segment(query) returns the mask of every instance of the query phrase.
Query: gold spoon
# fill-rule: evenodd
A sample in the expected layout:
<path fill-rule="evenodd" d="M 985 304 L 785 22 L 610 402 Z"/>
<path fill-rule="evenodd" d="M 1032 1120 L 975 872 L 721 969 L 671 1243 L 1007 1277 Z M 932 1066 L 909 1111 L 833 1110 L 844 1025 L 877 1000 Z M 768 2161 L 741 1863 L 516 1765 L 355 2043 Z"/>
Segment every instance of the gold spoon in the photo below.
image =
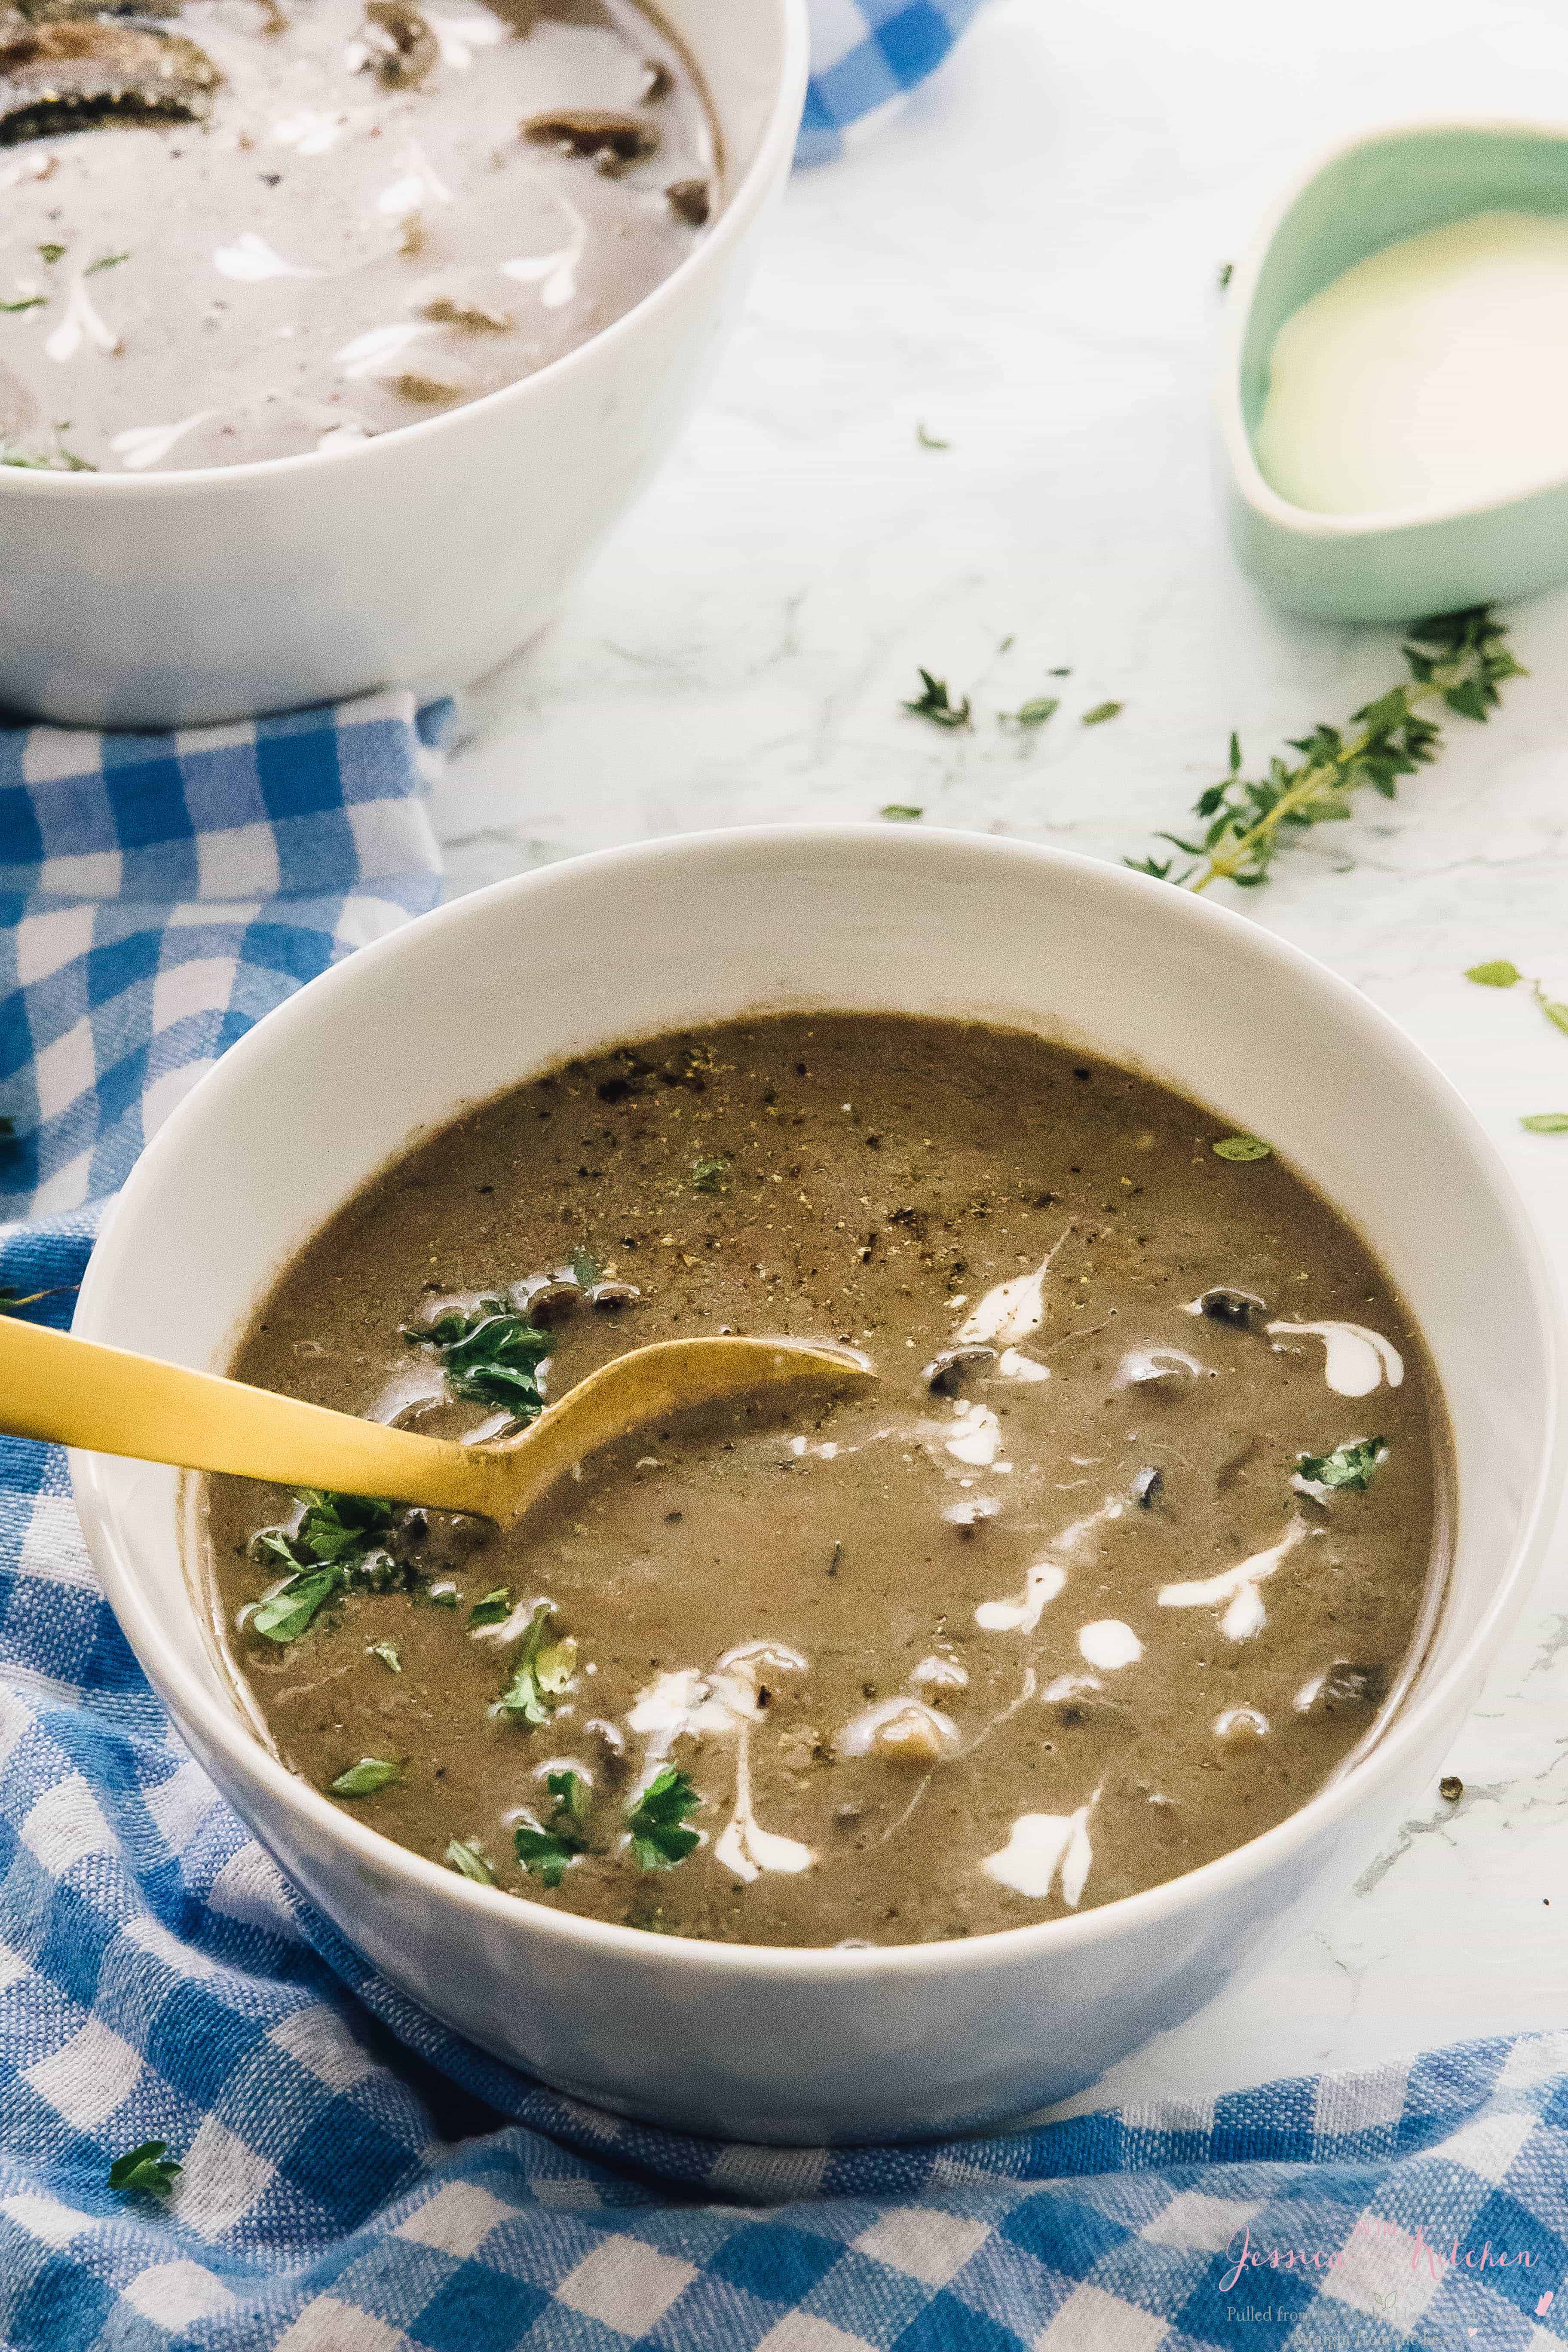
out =
<path fill-rule="evenodd" d="M 592 1372 L 518 1435 L 479 1444 L 431 1438 L 0 1316 L 0 1432 L 183 1467 L 478 1514 L 510 1527 L 553 1483 L 593 1452 L 643 1423 L 696 1407 L 805 1383 L 843 1390 L 874 1376 L 867 1361 L 850 1349 L 789 1339 L 711 1337 L 662 1342 L 630 1351 Z"/>

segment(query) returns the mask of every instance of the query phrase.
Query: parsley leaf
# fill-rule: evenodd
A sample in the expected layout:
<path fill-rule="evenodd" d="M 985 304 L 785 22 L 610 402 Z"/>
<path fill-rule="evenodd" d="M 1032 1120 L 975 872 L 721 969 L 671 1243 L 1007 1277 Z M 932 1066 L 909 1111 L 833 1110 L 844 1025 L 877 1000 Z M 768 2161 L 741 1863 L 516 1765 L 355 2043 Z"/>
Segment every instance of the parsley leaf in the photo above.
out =
<path fill-rule="evenodd" d="M 500 1713 L 520 1717 L 532 1727 L 548 1723 L 561 1696 L 569 1689 L 575 1672 L 577 1644 L 571 1637 L 549 1643 L 545 1637 L 555 1609 L 549 1601 L 541 1601 L 535 1607 L 511 1680 L 497 1705 Z"/>
<path fill-rule="evenodd" d="M 1387 1457 L 1389 1447 L 1384 1437 L 1346 1443 L 1321 1458 L 1303 1454 L 1298 1458 L 1297 1474 L 1303 1482 L 1332 1489 L 1366 1490 L 1375 1471 Z"/>
<path fill-rule="evenodd" d="M 1120 714 L 1125 707 L 1121 701 L 1108 700 L 1093 707 L 1084 713 L 1080 723 L 1086 727 L 1092 727 L 1104 723 Z"/>
<path fill-rule="evenodd" d="M 1271 1145 L 1249 1135 L 1237 1134 L 1217 1139 L 1211 1147 L 1214 1154 L 1229 1162 L 1254 1162 L 1271 1156 Z"/>
<path fill-rule="evenodd" d="M 297 1497 L 305 1509 L 296 1538 L 313 1563 L 353 1565 L 370 1549 L 373 1539 L 385 1532 L 392 1525 L 395 1508 L 389 1501 L 310 1489 L 297 1490 Z"/>
<path fill-rule="evenodd" d="M 495 1588 L 481 1598 L 469 1612 L 468 1627 L 470 1631 L 502 1622 L 510 1614 L 512 1603 L 509 1587 Z"/>
<path fill-rule="evenodd" d="M 388 1638 L 370 1645 L 367 1654 L 376 1657 L 393 1673 L 400 1675 L 403 1671 L 400 1653 L 395 1643 Z"/>
<path fill-rule="evenodd" d="M 446 1850 L 444 1860 L 447 1864 L 476 1884 L 492 1885 L 496 1885 L 495 1873 L 480 1852 L 476 1843 L 467 1843 L 452 1840 Z"/>
<path fill-rule="evenodd" d="M 375 1793 L 398 1780 L 401 1775 L 402 1764 L 392 1760 L 365 1757 L 346 1769 L 329 1784 L 329 1792 L 345 1798 L 357 1798 Z"/>
<path fill-rule="evenodd" d="M 1548 1112 L 1524 1116 L 1521 1119 L 1521 1127 L 1532 1133 L 1549 1134 L 1568 1132 L 1568 1112 Z"/>
<path fill-rule="evenodd" d="M 727 1189 L 722 1181 L 730 1167 L 730 1160 L 722 1156 L 696 1160 L 692 1165 L 691 1184 L 693 1191 L 710 1195 L 717 1194 Z"/>
<path fill-rule="evenodd" d="M 345 1572 L 338 1566 L 331 1566 L 310 1574 L 298 1573 L 277 1592 L 260 1603 L 247 1620 L 251 1630 L 279 1644 L 290 1643 L 305 1633 L 321 1608 L 346 1581 Z"/>
<path fill-rule="evenodd" d="M 579 1827 L 587 1814 L 587 1788 L 581 1775 L 570 1769 L 548 1773 L 545 1785 L 555 1801 L 548 1824 L 520 1824 L 513 1832 L 518 1860 L 527 1873 L 539 1875 L 547 1888 L 558 1886 L 572 1860 L 588 1850 Z"/>
<path fill-rule="evenodd" d="M 155 2137 L 128 2151 L 110 2162 L 107 2183 L 113 2191 L 166 2195 L 174 2186 L 174 2178 L 183 2168 L 179 2161 L 166 2155 L 167 2141 Z"/>
<path fill-rule="evenodd" d="M 427 1328 L 404 1326 L 404 1337 L 413 1344 L 433 1344 L 439 1352 L 449 1388 L 455 1396 L 505 1411 L 517 1422 L 530 1422 L 543 1411 L 545 1400 L 537 1378 L 538 1367 L 552 1351 L 553 1343 L 548 1332 L 497 1299 L 485 1299 L 475 1313 L 450 1312 Z"/>
<path fill-rule="evenodd" d="M 580 1245 L 571 1250 L 569 1263 L 573 1277 L 581 1288 L 586 1290 L 600 1280 L 604 1269 L 594 1254 L 584 1246 Z"/>
<path fill-rule="evenodd" d="M 684 1826 L 685 1817 L 697 1808 L 701 1799 L 687 1773 L 668 1766 L 660 1770 L 626 1815 L 633 1852 L 641 1867 L 648 1869 L 670 1868 L 688 1857 L 700 1842 L 699 1832 Z"/>
<path fill-rule="evenodd" d="M 922 681 L 922 692 L 919 698 L 903 701 L 901 707 L 909 713 L 922 717 L 933 724 L 948 730 L 965 729 L 971 727 L 971 702 L 967 696 L 955 702 L 945 681 L 940 680 L 921 666 L 918 672 Z"/>

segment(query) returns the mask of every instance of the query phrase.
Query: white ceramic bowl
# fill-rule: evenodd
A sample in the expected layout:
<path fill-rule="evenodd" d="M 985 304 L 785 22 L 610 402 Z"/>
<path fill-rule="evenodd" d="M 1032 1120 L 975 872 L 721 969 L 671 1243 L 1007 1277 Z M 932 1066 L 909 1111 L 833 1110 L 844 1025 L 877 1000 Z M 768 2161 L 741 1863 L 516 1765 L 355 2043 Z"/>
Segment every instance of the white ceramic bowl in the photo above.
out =
<path fill-rule="evenodd" d="M 86 1535 L 120 1623 L 192 1749 L 284 1869 L 381 1969 L 463 2034 L 585 2099 L 712 2133 L 791 2142 L 921 2134 L 1025 2112 L 1078 2090 L 1148 2037 L 1192 2014 L 1311 1905 L 1342 1889 L 1406 1805 L 1421 1801 L 1528 1588 L 1563 1477 L 1559 1318 L 1544 1260 L 1510 1184 L 1470 1114 L 1424 1056 L 1354 990 L 1243 919 L 1165 885 L 1041 847 L 882 827 L 760 828 L 617 850 L 545 870 L 462 899 L 353 956 L 267 1017 L 206 1076 L 147 1148 L 93 1256 L 75 1328 L 91 1338 L 221 1369 L 260 1295 L 310 1232 L 419 1130 L 562 1058 L 652 1032 L 763 1008 L 842 1006 L 982 1017 L 1031 1027 L 1149 1070 L 1275 1146 L 1353 1219 L 1405 1294 L 1436 1360 L 1457 1441 L 1458 1537 L 1450 1594 L 1414 1693 L 1364 1759 L 1287 1821 L 1226 1857 L 1150 1892 L 1068 1918 L 965 1941 L 867 1950 L 748 1948 L 662 1937 L 569 1916 L 474 1885 L 389 1843 L 278 1764 L 245 1728 L 209 1651 L 184 1566 L 180 1481 L 163 1469 L 82 1454 L 72 1465 Z"/>
<path fill-rule="evenodd" d="M 637 307 L 577 350 L 532 376 L 468 404 L 341 452 L 166 474 L 63 475 L 0 467 L 0 704 L 65 723 L 157 728 L 248 717 L 400 683 L 443 692 L 479 676 L 549 621 L 570 581 L 662 460 L 692 404 L 749 284 L 767 214 L 788 173 L 805 92 L 808 53 L 805 0 L 660 0 L 660 15 L 687 46 L 710 90 L 724 151 L 724 208 L 693 253 Z"/>

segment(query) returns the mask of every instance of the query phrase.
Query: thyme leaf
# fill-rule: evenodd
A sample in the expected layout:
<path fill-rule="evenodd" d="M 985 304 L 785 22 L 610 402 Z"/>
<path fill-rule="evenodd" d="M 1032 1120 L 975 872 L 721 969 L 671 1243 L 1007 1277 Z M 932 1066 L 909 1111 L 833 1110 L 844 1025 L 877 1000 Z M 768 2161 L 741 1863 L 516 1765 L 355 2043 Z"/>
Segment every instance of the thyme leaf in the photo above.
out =
<path fill-rule="evenodd" d="M 1527 988 L 1544 1017 L 1562 1033 L 1568 1034 L 1568 1003 L 1553 1000 L 1540 979 L 1528 979 L 1507 959 L 1498 959 L 1468 969 L 1464 976 L 1476 984 L 1504 990 L 1521 984 Z"/>
<path fill-rule="evenodd" d="M 924 814 L 923 807 L 909 804 L 890 803 L 883 806 L 879 813 L 884 820 L 899 822 L 914 822 L 922 817 Z"/>
<path fill-rule="evenodd" d="M 1299 1478 L 1305 1483 L 1327 1488 L 1365 1491 L 1375 1471 L 1388 1456 L 1388 1443 L 1383 1436 L 1346 1443 L 1322 1457 L 1300 1454 L 1296 1466 Z"/>
<path fill-rule="evenodd" d="M 1302 755 L 1295 764 L 1276 754 L 1262 779 L 1245 779 L 1238 738 L 1231 735 L 1226 775 L 1200 794 L 1192 810 L 1200 826 L 1194 835 L 1160 834 L 1188 862 L 1178 872 L 1176 856 L 1126 861 L 1134 869 L 1201 893 L 1221 878 L 1245 887 L 1264 884 L 1279 848 L 1299 830 L 1349 815 L 1351 793 L 1368 783 L 1384 798 L 1395 798 L 1398 781 L 1436 759 L 1445 738 L 1435 709 L 1484 722 L 1498 705 L 1502 683 L 1526 674 L 1505 645 L 1506 630 L 1484 605 L 1421 621 L 1411 628 L 1402 650 L 1409 678 L 1356 711 L 1347 731 L 1323 723 L 1289 747 Z"/>
<path fill-rule="evenodd" d="M 353 1799 L 374 1794 L 398 1780 L 401 1775 L 402 1764 L 394 1760 L 365 1757 L 348 1768 L 329 1784 L 329 1792 L 341 1797 Z"/>
<path fill-rule="evenodd" d="M 671 1868 L 689 1856 L 700 1842 L 699 1832 L 684 1825 L 687 1817 L 701 1801 L 698 1791 L 686 1772 L 667 1765 L 655 1778 L 626 1814 L 633 1853 L 643 1869 Z"/>
<path fill-rule="evenodd" d="M 1547 1134 L 1568 1132 L 1568 1112 L 1547 1112 L 1524 1116 L 1521 1119 L 1521 1126 L 1531 1132 Z"/>
<path fill-rule="evenodd" d="M 930 450 L 945 451 L 952 447 L 951 442 L 931 433 L 923 421 L 917 422 L 916 436 L 919 446 Z"/>
<path fill-rule="evenodd" d="M 1000 723 L 1025 729 L 1037 728 L 1049 719 L 1059 708 L 1059 697 L 1040 696 L 1026 700 L 1016 710 L 998 713 Z"/>
<path fill-rule="evenodd" d="M 1109 700 L 1096 705 L 1084 713 L 1080 723 L 1086 727 L 1093 727 L 1106 722 L 1120 714 L 1125 707 L 1121 701 Z"/>
<path fill-rule="evenodd" d="M 174 2188 L 175 2178 L 183 2168 L 181 2163 L 166 2154 L 168 2143 L 163 2138 L 153 2138 L 128 2150 L 110 2163 L 107 2185 L 116 2192 L 165 2195 Z"/>
<path fill-rule="evenodd" d="M 972 723 L 970 699 L 967 696 L 957 701 L 952 699 L 947 683 L 937 678 L 926 668 L 920 667 L 919 674 L 922 682 L 922 691 L 917 698 L 905 700 L 901 707 L 909 713 L 923 718 L 932 724 L 947 730 L 969 729 Z"/>

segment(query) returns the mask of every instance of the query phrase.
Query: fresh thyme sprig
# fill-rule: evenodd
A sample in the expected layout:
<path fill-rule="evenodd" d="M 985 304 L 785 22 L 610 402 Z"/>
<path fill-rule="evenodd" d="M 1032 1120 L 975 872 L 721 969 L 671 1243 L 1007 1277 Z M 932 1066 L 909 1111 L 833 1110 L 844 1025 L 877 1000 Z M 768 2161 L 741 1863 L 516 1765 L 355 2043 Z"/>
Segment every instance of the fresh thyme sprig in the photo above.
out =
<path fill-rule="evenodd" d="M 1195 862 L 1178 872 L 1174 856 L 1125 861 L 1135 869 L 1201 893 L 1220 878 L 1248 887 L 1265 882 L 1285 832 L 1349 816 L 1351 792 L 1366 783 L 1392 800 L 1398 779 L 1434 761 L 1442 743 L 1441 723 L 1425 713 L 1434 706 L 1483 722 L 1499 703 L 1501 682 L 1526 674 L 1504 644 L 1506 630 L 1485 605 L 1418 622 L 1402 649 L 1410 679 L 1355 711 L 1349 732 L 1322 723 L 1289 746 L 1304 756 L 1295 766 L 1274 755 L 1263 780 L 1244 779 L 1239 740 L 1232 733 L 1227 775 L 1201 793 L 1193 809 L 1205 828 L 1195 839 L 1162 832 L 1159 837 Z"/>

